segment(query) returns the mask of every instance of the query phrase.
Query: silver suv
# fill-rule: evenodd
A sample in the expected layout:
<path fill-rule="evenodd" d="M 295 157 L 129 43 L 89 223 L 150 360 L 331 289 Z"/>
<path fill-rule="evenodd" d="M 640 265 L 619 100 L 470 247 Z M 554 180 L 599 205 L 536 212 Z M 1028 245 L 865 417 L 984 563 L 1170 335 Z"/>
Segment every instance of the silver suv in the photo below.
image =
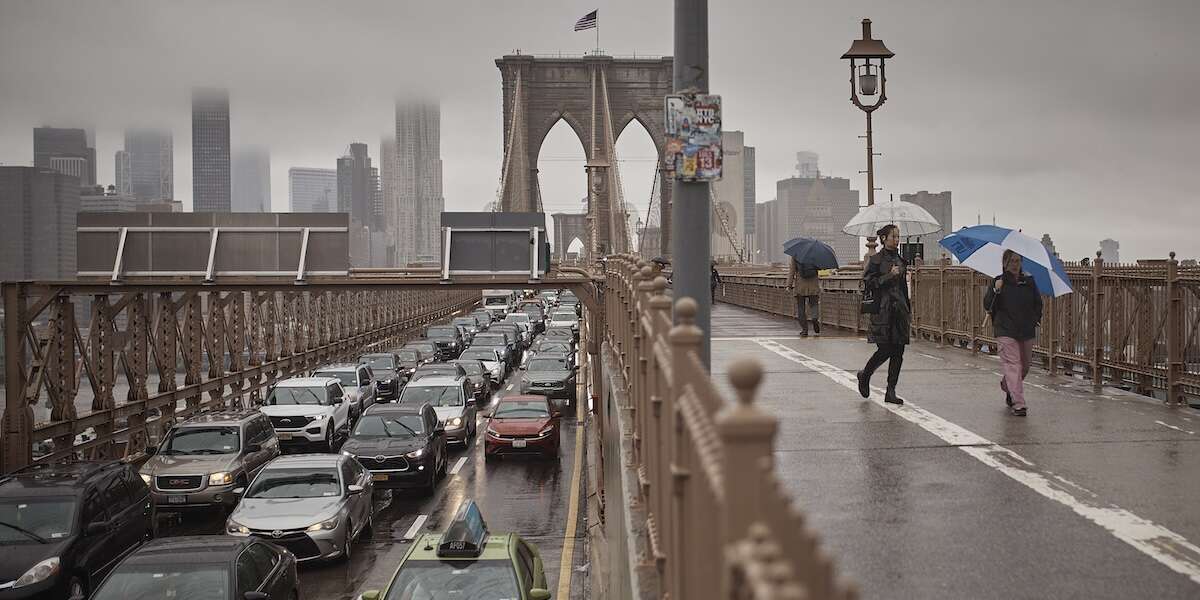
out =
<path fill-rule="evenodd" d="M 367 364 L 357 364 L 343 363 L 323 366 L 313 372 L 312 377 L 335 377 L 341 382 L 345 395 L 345 401 L 349 404 L 351 420 L 355 420 L 371 405 L 377 401 L 378 391 L 373 372 Z"/>
<path fill-rule="evenodd" d="M 140 469 L 141 478 L 150 486 L 153 503 L 164 509 L 209 506 L 233 507 L 239 499 L 232 492 L 235 488 L 246 485 L 265 464 L 280 454 L 279 442 L 268 418 L 257 410 L 210 413 L 194 417 L 171 429 L 159 445 L 145 448 L 150 458 Z"/>

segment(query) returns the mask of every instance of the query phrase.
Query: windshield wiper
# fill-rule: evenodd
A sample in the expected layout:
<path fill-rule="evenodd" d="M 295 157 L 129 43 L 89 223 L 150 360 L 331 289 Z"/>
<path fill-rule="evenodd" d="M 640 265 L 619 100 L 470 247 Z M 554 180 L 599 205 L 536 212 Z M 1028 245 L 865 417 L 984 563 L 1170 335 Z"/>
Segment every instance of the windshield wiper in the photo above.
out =
<path fill-rule="evenodd" d="M 6 522 L 0 521 L 0 524 L 10 528 L 31 538 L 40 543 L 46 544 L 50 541 L 33 532 L 18 526 Z"/>

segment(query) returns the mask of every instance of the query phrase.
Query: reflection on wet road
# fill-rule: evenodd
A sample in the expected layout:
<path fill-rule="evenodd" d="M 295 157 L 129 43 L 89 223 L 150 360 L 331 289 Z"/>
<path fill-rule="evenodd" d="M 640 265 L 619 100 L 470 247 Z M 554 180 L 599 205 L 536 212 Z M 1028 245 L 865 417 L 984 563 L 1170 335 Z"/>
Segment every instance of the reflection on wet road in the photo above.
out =
<path fill-rule="evenodd" d="M 299 569 L 303 597 L 331 600 L 356 598 L 363 590 L 380 588 L 387 583 L 416 533 L 442 530 L 463 500 L 472 499 L 478 503 L 491 531 L 514 531 L 538 547 L 543 559 L 550 589 L 557 589 L 575 457 L 577 420 L 574 406 L 564 410 L 560 455 L 557 459 L 510 457 L 485 465 L 482 440 L 487 423 L 480 418 L 477 435 L 469 447 L 451 446 L 449 458 L 449 473 L 430 497 L 417 491 L 375 491 L 374 530 L 369 540 L 358 542 L 350 561 L 328 564 L 304 565 Z M 222 533 L 225 515 L 211 512 L 160 515 L 160 536 L 171 536 Z M 587 550 L 583 535 L 586 530 L 581 517 L 575 532 L 570 598 L 583 598 L 586 574 Z M 515 371 L 498 393 L 504 395 L 518 393 L 521 371 Z M 580 496 L 586 497 L 586 490 L 580 489 Z"/>

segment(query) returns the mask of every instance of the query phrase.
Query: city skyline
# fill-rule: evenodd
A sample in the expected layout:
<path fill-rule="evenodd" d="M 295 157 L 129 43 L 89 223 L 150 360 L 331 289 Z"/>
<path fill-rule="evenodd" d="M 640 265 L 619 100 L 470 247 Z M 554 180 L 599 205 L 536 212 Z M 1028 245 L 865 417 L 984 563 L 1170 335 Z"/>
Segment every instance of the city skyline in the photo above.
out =
<path fill-rule="evenodd" d="M 889 102 L 875 119 L 879 197 L 920 189 L 953 189 L 960 214 L 995 213 L 1002 224 L 1054 232 L 1065 258 L 1093 253 L 1095 239 L 1134 197 L 1157 208 L 1124 219 L 1135 232 L 1119 235 L 1128 257 L 1197 256 L 1200 245 L 1181 225 L 1200 218 L 1185 176 L 1190 155 L 1185 145 L 1200 129 L 1182 102 L 1197 90 L 1196 67 L 1179 52 L 1156 53 L 1188 42 L 1188 15 L 1200 17 L 1200 6 L 1183 0 L 1153 2 L 1153 10 L 1131 10 L 1116 2 L 1089 4 L 1091 35 L 1065 45 L 1052 32 L 1071 28 L 1077 14 L 1068 7 L 1021 2 L 1005 7 L 900 7 L 881 2 L 803 12 L 784 2 L 766 2 L 749 11 L 713 4 L 712 90 L 724 96 L 726 128 L 743 130 L 755 141 L 758 201 L 793 169 L 796 150 L 820 152 L 826 174 L 851 178 L 852 186 L 863 190 L 862 115 L 845 100 L 845 65 L 837 58 L 858 32 L 858 20 L 867 15 L 897 56 L 889 65 Z M 262 140 L 272 153 L 273 210 L 285 210 L 288 167 L 329 164 L 348 139 L 376 140 L 400 89 L 418 90 L 443 99 L 446 203 L 455 210 L 472 210 L 494 198 L 502 147 L 498 79 L 492 60 L 515 49 L 582 53 L 593 46 L 562 24 L 578 19 L 576 6 L 536 12 L 485 10 L 487 26 L 472 24 L 463 32 L 477 41 L 465 45 L 408 24 L 402 36 L 376 35 L 398 10 L 412 13 L 405 23 L 439 22 L 452 16 L 448 6 L 378 7 L 379 18 L 367 20 L 304 3 L 291 3 L 289 26 L 272 23 L 267 7 L 251 7 L 218 48 L 204 32 L 228 12 L 218 7 L 151 6 L 144 10 L 9 4 L 0 8 L 0 78 L 14 83 L 0 91 L 0 163 L 31 164 L 30 127 L 92 123 L 102 183 L 106 184 L 123 127 L 140 121 L 165 123 L 176 136 L 176 198 L 191 206 L 187 93 L 194 83 L 223 85 L 234 93 L 233 138 Z M 606 9 L 605 49 L 613 54 L 666 55 L 671 51 L 660 32 L 670 29 L 670 8 L 618 3 Z M 574 202 L 585 183 L 575 164 L 546 162 L 541 168 L 543 190 L 564 189 L 555 202 Z M 129 46 L 156 50 L 133 56 L 113 43 L 72 34 L 118 23 L 130 30 Z M 638 160 L 622 173 L 631 204 L 644 203 L 637 186 L 648 188 L 653 164 Z M 788 75 L 764 78 L 739 65 L 751 59 L 771 61 L 781 50 L 790 55 Z M 51 43 L 20 29 L 21 21 L 40 18 L 55 22 L 64 34 Z M 395 70 L 392 56 L 429 51 L 434 59 Z M 542 157 L 581 153 L 577 140 L 556 146 L 547 142 Z M 337 58 L 347 44 L 363 50 L 361 64 L 346 68 Z M 175 31 L 172 48 L 140 32 L 167 29 Z M 313 39 L 331 22 L 356 33 Z M 335 66 L 322 86 L 310 86 L 312 70 Z M 258 58 L 263 40 L 292 51 Z M 396 74 L 386 84 L 360 85 L 385 69 Z M 113 62 L 131 65 L 127 72 L 101 76 Z M 970 26 L 948 31 L 938 24 L 947 18 Z M 653 154 L 644 148 L 620 154 L 630 159 Z M 68 51 L 78 60 L 46 62 Z M 963 46 L 976 49 L 967 55 L 947 50 Z M 1116 53 L 1102 40 L 1120 39 Z M 942 16 L 932 20 L 917 17 L 932 11 Z M 247 68 L 227 69 L 251 57 Z M 145 89 L 148 76 L 160 85 Z M 1149 89 L 1150 103 L 1138 104 Z"/>

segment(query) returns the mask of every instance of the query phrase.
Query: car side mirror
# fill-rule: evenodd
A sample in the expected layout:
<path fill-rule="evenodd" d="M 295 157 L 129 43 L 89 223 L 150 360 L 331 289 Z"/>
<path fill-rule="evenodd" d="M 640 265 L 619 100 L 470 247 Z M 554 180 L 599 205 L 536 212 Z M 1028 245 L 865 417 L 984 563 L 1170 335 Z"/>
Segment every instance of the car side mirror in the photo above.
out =
<path fill-rule="evenodd" d="M 380 590 L 368 590 L 363 592 L 360 596 L 360 600 L 379 600 L 380 596 Z"/>
<path fill-rule="evenodd" d="M 357 494 L 361 493 L 366 490 L 364 487 L 356 484 L 351 484 L 347 486 L 347 491 L 351 494 Z"/>
<path fill-rule="evenodd" d="M 573 365 L 573 371 L 579 371 L 579 365 L 575 364 L 577 365 Z"/>
<path fill-rule="evenodd" d="M 156 446 L 148 446 L 144 448 L 144 453 L 148 456 L 152 456 L 156 455 L 158 450 Z"/>
<path fill-rule="evenodd" d="M 110 525 L 108 521 L 98 521 L 87 524 L 84 533 L 85 536 L 93 536 L 108 532 L 110 529 Z"/>
<path fill-rule="evenodd" d="M 248 591 L 243 594 L 243 600 L 269 600 L 271 596 L 267 593 L 258 591 Z"/>
<path fill-rule="evenodd" d="M 341 397 L 334 397 L 331 402 L 335 405 L 339 405 L 343 403 L 345 398 Z"/>
<path fill-rule="evenodd" d="M 250 443 L 245 446 L 245 452 L 249 454 L 249 453 L 253 453 L 260 452 L 262 448 L 261 444 L 255 443 Z"/>
<path fill-rule="evenodd" d="M 530 590 L 530 594 L 529 596 L 530 600 L 551 600 L 551 594 L 549 590 L 541 588 L 534 588 Z"/>

